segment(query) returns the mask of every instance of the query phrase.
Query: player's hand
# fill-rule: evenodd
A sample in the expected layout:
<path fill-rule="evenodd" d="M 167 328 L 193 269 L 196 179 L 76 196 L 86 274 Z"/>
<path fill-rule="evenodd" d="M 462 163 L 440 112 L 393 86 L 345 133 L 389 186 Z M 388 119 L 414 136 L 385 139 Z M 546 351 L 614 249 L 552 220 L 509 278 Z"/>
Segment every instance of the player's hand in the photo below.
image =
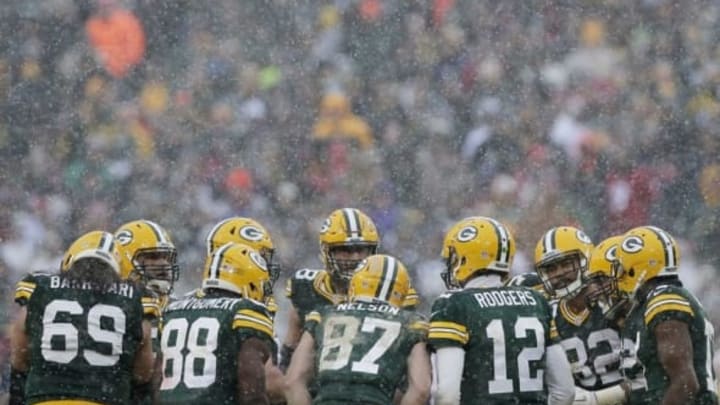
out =
<path fill-rule="evenodd" d="M 595 393 L 576 386 L 575 389 L 575 398 L 572 405 L 598 405 L 597 399 Z"/>

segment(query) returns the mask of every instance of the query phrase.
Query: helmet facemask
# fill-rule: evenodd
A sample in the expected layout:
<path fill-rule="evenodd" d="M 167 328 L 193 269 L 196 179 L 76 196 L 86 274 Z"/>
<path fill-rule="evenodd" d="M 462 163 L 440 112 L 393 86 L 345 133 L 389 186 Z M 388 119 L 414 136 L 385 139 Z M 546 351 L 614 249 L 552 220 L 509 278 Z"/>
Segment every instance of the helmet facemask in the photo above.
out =
<path fill-rule="evenodd" d="M 344 283 L 348 283 L 352 277 L 361 262 L 369 256 L 375 254 L 377 246 L 373 244 L 361 243 L 363 244 L 345 244 L 325 247 L 325 254 L 328 270 L 331 276 L 337 281 Z"/>
<path fill-rule="evenodd" d="M 175 249 L 166 248 L 155 248 L 151 249 L 143 249 L 138 251 L 133 259 L 134 270 L 130 278 L 138 280 L 154 292 L 163 295 L 171 294 L 174 283 L 179 277 L 179 267 L 177 264 L 177 254 Z"/>
<path fill-rule="evenodd" d="M 457 289 L 461 287 L 454 275 L 460 265 L 460 260 L 458 255 L 454 248 L 450 245 L 448 255 L 445 259 L 445 271 L 441 272 L 441 277 L 447 289 Z"/>
<path fill-rule="evenodd" d="M 588 307 L 599 307 L 606 318 L 610 320 L 615 320 L 621 313 L 627 302 L 627 298 L 619 291 L 616 278 L 608 276 L 604 274 L 596 274 L 586 281 L 583 288 L 586 290 L 585 300 Z"/>
<path fill-rule="evenodd" d="M 553 298 L 558 298 L 571 297 L 577 295 L 583 287 L 582 278 L 587 269 L 588 261 L 579 251 L 575 251 L 565 254 L 548 258 L 537 264 L 537 271 L 549 296 Z"/>
<path fill-rule="evenodd" d="M 275 283 L 280 276 L 281 270 L 279 263 L 274 260 L 275 250 L 268 248 L 261 248 L 259 253 L 265 261 L 268 269 L 269 275 L 269 281 L 265 283 L 264 288 L 265 292 L 265 296 L 268 297 L 273 295 L 273 288 Z"/>

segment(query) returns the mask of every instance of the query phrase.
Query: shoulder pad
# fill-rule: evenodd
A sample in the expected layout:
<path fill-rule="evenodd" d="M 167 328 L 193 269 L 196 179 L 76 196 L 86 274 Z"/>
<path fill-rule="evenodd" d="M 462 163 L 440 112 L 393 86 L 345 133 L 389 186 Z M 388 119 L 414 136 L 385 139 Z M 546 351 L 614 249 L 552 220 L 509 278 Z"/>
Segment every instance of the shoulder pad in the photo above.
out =
<path fill-rule="evenodd" d="M 648 298 L 645 306 L 644 319 L 646 325 L 648 325 L 661 314 L 665 314 L 659 319 L 663 319 L 666 316 L 677 317 L 675 316 L 695 317 L 695 311 L 684 289 L 680 288 L 667 288 L 659 289 L 653 289 L 653 293 Z"/>
<path fill-rule="evenodd" d="M 39 277 L 45 276 L 49 276 L 58 275 L 58 273 L 49 272 L 47 271 L 40 270 L 38 271 L 34 271 L 27 274 L 29 275 Z"/>
<path fill-rule="evenodd" d="M 287 281 L 286 288 L 286 296 L 293 299 L 297 296 L 306 296 L 314 290 L 314 284 L 317 278 L 324 274 L 324 270 L 304 268 L 296 271 Z"/>
<path fill-rule="evenodd" d="M 321 269 L 315 269 L 303 268 L 298 270 L 293 273 L 292 279 L 297 280 L 306 280 L 311 281 L 315 279 L 320 273 L 326 271 Z"/>
<path fill-rule="evenodd" d="M 243 328 L 253 330 L 269 336 L 272 339 L 274 335 L 274 327 L 272 318 L 266 306 L 260 302 L 248 299 L 241 299 L 234 309 L 236 310 L 232 325 L 233 329 Z"/>
<path fill-rule="evenodd" d="M 35 274 L 26 274 L 21 280 L 17 282 L 15 289 L 14 301 L 22 306 L 26 306 L 31 297 L 37 287 L 37 278 Z"/>

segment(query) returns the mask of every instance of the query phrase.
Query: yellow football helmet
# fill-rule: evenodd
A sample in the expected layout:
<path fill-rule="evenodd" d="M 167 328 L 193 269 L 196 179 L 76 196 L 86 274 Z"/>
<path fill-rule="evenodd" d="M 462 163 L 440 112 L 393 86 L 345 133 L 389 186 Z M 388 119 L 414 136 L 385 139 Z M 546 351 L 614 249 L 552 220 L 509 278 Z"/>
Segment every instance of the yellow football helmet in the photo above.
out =
<path fill-rule="evenodd" d="M 61 272 L 66 272 L 71 268 L 73 263 L 82 258 L 95 258 L 104 261 L 110 265 L 116 273 L 120 274 L 120 256 L 113 236 L 111 233 L 103 231 L 92 231 L 84 234 L 74 241 L 66 251 L 61 262 Z"/>
<path fill-rule="evenodd" d="M 135 220 L 127 223 L 119 227 L 115 233 L 115 237 L 121 257 L 120 264 L 121 278 L 141 281 L 144 285 L 162 295 L 168 295 L 172 290 L 174 282 L 178 279 L 179 269 L 177 262 L 177 251 L 167 231 L 156 223 L 148 220 Z M 152 264 L 146 263 L 148 261 L 154 262 Z"/>
<path fill-rule="evenodd" d="M 553 228 L 546 232 L 538 242 L 535 249 L 535 269 L 542 281 L 549 296 L 553 298 L 561 298 L 577 294 L 583 286 L 583 279 L 588 268 L 590 253 L 593 248 L 592 240 L 581 230 L 574 227 L 563 226 Z M 568 268 L 562 264 L 572 265 L 572 272 L 563 271 L 559 274 L 549 275 L 558 267 L 562 269 Z"/>
<path fill-rule="evenodd" d="M 245 217 L 230 217 L 218 223 L 211 229 L 206 238 L 206 245 L 208 258 L 218 248 L 230 242 L 240 243 L 251 247 L 260 253 L 266 262 L 270 273 L 271 284 L 274 284 L 280 274 L 280 268 L 278 263 L 274 260 L 275 250 L 273 242 L 269 233 L 260 223 L 253 219 Z"/>
<path fill-rule="evenodd" d="M 204 291 L 211 289 L 218 289 L 235 293 L 247 298 L 262 302 L 270 288 L 270 276 L 265 261 L 259 253 L 251 247 L 246 245 L 231 242 L 215 250 L 211 256 L 210 261 L 206 264 L 203 274 L 202 287 Z"/>
<path fill-rule="evenodd" d="M 370 256 L 363 260 L 350 280 L 348 295 L 350 301 L 378 301 L 388 303 L 398 308 L 402 307 L 405 299 L 410 289 L 410 278 L 407 270 L 403 263 L 391 256 L 378 254 Z"/>
<path fill-rule="evenodd" d="M 671 235 L 658 227 L 650 226 L 645 226 L 632 229 L 625 234 L 618 246 L 616 255 L 617 261 L 613 271 L 616 278 L 619 291 L 633 298 L 638 288 L 648 281 L 657 277 L 677 276 L 680 255 L 677 244 Z"/>
<path fill-rule="evenodd" d="M 379 236 L 374 222 L 360 210 L 353 208 L 342 208 L 334 211 L 327 217 L 322 226 L 319 234 L 320 250 L 320 258 L 329 274 L 337 280 L 348 281 L 361 261 L 367 257 L 376 253 L 379 243 Z M 335 256 L 336 251 L 341 249 L 355 252 L 356 258 L 348 259 L 340 259 Z"/>
<path fill-rule="evenodd" d="M 465 218 L 452 226 L 445 236 L 441 255 L 446 264 L 446 270 L 441 275 L 448 289 L 460 288 L 472 277 L 481 272 L 495 272 L 501 274 L 504 279 L 508 276 L 516 248 L 514 238 L 506 226 L 491 218 L 478 216 Z"/>
<path fill-rule="evenodd" d="M 612 318 L 609 314 L 616 311 L 622 302 L 622 297 L 618 294 L 617 287 L 617 281 L 614 276 L 613 271 L 617 258 L 616 254 L 618 246 L 624 236 L 617 235 L 606 239 L 599 243 L 591 252 L 590 261 L 585 282 L 587 290 L 587 300 L 590 305 L 596 305 L 600 307 L 603 313 Z"/>

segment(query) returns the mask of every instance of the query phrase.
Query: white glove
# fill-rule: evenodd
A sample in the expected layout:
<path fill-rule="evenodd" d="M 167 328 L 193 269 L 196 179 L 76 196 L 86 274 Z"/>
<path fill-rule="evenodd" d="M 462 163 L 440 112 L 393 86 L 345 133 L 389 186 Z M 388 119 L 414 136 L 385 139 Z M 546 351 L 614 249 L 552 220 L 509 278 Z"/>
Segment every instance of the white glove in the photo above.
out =
<path fill-rule="evenodd" d="M 575 386 L 575 399 L 572 405 L 621 405 L 625 403 L 626 397 L 626 393 L 621 384 L 617 384 L 606 388 L 595 391 L 586 390 L 580 387 Z"/>
<path fill-rule="evenodd" d="M 595 394 L 593 391 L 589 391 L 575 385 L 575 398 L 572 405 L 598 405 L 597 399 Z"/>

